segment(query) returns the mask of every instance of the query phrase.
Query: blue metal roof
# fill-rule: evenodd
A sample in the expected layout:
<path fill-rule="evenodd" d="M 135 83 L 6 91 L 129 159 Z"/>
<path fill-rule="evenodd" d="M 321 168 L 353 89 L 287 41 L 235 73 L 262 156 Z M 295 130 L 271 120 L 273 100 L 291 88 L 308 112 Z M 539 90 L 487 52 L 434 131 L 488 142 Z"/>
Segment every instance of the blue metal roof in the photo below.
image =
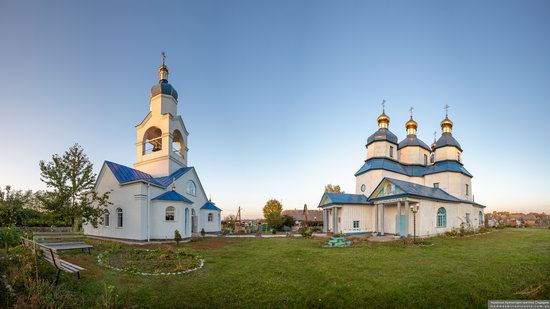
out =
<path fill-rule="evenodd" d="M 371 204 L 366 196 L 362 194 L 353 194 L 337 193 L 333 193 L 325 192 L 319 206 L 323 206 L 337 204 L 349 204 L 366 205 Z M 323 201 L 327 201 L 324 204 Z"/>
<path fill-rule="evenodd" d="M 367 146 L 372 143 L 378 141 L 387 141 L 396 144 L 398 143 L 398 139 L 396 135 L 392 133 L 389 129 L 385 128 L 380 128 L 380 129 L 375 132 L 375 133 L 368 137 L 367 142 Z"/>
<path fill-rule="evenodd" d="M 174 179 L 178 179 L 182 176 L 194 168 L 192 167 L 186 167 L 176 170 L 175 172 L 168 176 L 154 178 L 165 187 L 167 187 L 172 184 L 172 183 Z"/>
<path fill-rule="evenodd" d="M 120 184 L 123 184 L 138 181 L 143 181 L 159 186 L 163 186 L 155 178 L 148 174 L 135 169 L 118 164 L 109 161 L 105 161 L 105 163 L 110 169 L 113 173 Z"/>
<path fill-rule="evenodd" d="M 401 149 L 408 146 L 417 146 L 425 149 L 430 152 L 431 152 L 431 150 L 429 146 L 421 140 L 415 135 L 409 135 L 399 143 L 398 148 L 399 149 Z"/>
<path fill-rule="evenodd" d="M 452 135 L 452 134 L 448 132 L 444 132 L 441 137 L 437 140 L 436 144 L 435 149 L 446 146 L 453 146 L 457 148 L 461 151 L 462 151 L 460 144 L 456 140 Z"/>
<path fill-rule="evenodd" d="M 154 177 L 149 174 L 140 171 L 132 168 L 109 161 L 105 161 L 105 163 L 111 170 L 117 179 L 120 184 L 129 183 L 139 181 L 144 181 L 154 185 L 159 186 L 165 188 L 172 184 L 173 180 L 179 178 L 194 168 L 192 167 L 187 167 L 181 168 L 177 170 L 169 176 L 159 177 Z"/>
<path fill-rule="evenodd" d="M 390 159 L 384 158 L 372 158 L 364 162 L 366 163 L 355 173 L 356 177 L 370 170 L 382 169 L 413 177 L 421 177 L 429 174 L 433 174 L 443 172 L 448 172 L 448 171 L 461 173 L 469 177 L 473 177 L 458 161 L 441 161 L 428 166 L 418 165 L 405 165 Z"/>
<path fill-rule="evenodd" d="M 168 191 L 152 199 L 153 200 L 172 201 L 179 201 L 189 203 L 193 203 L 192 201 L 178 193 L 174 191 Z"/>
<path fill-rule="evenodd" d="M 213 202 L 209 201 L 208 202 L 204 204 L 201 208 L 201 209 L 212 210 L 218 211 L 222 211 L 221 209 L 216 206 L 215 205 Z"/>
<path fill-rule="evenodd" d="M 411 196 L 432 199 L 440 201 L 459 202 L 463 202 L 463 200 L 457 198 L 449 194 L 443 190 L 439 188 L 435 188 L 422 185 L 405 181 L 385 177 L 381 182 L 381 183 L 386 180 L 393 184 L 404 192 L 404 194 L 399 194 L 399 196 Z M 372 201 L 392 198 L 396 198 L 397 194 L 383 197 L 368 199 Z M 470 204 L 472 202 L 466 201 Z"/>
<path fill-rule="evenodd" d="M 168 81 L 163 79 L 163 80 L 159 81 L 159 83 L 155 85 L 151 88 L 151 97 L 155 96 L 159 94 L 165 94 L 173 96 L 176 101 L 178 98 L 178 96 L 177 92 L 174 88 Z"/>

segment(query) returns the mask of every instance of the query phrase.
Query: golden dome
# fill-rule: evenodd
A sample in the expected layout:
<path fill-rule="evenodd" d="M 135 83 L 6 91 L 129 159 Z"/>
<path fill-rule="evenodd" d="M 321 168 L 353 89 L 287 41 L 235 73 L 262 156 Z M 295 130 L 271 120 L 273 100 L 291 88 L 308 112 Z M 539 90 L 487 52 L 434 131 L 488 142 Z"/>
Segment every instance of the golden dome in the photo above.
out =
<path fill-rule="evenodd" d="M 453 123 L 447 116 L 441 123 L 441 127 L 444 128 L 448 127 L 451 128 L 453 127 Z"/>
<path fill-rule="evenodd" d="M 384 113 L 382 113 L 377 119 L 378 123 L 384 122 L 389 123 L 390 119 L 389 116 L 388 116 Z"/>
<path fill-rule="evenodd" d="M 406 129 L 417 129 L 418 125 L 416 121 L 414 119 L 413 121 L 412 115 L 409 121 L 407 121 L 406 125 Z"/>

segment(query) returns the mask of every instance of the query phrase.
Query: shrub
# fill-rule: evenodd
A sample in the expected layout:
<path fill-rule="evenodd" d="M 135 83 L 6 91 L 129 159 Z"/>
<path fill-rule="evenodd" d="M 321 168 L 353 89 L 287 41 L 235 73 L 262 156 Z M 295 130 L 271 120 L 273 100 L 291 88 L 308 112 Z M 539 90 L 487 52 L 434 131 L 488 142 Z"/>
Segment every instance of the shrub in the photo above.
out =
<path fill-rule="evenodd" d="M 313 233 L 314 232 L 310 229 L 304 229 L 301 231 L 301 235 L 304 237 L 311 237 Z"/>
<path fill-rule="evenodd" d="M 204 237 L 206 233 L 203 227 L 200 232 L 202 237 Z"/>
<path fill-rule="evenodd" d="M 179 243 L 182 239 L 182 237 L 179 231 L 179 230 L 176 229 L 174 232 L 174 240 L 176 241 L 176 245 L 179 245 Z"/>
<path fill-rule="evenodd" d="M 271 231 L 274 236 L 277 232 L 276 229 L 272 229 Z"/>
<path fill-rule="evenodd" d="M 108 309 L 122 308 L 126 308 L 127 306 L 121 303 L 119 299 L 119 295 L 116 287 L 112 285 L 105 285 L 104 290 L 104 292 L 99 299 L 97 303 L 95 308 Z"/>
<path fill-rule="evenodd" d="M 5 249 L 7 253 L 9 249 L 9 247 L 17 246 L 20 242 L 20 232 L 14 227 L 0 227 L 0 241 Z"/>
<path fill-rule="evenodd" d="M 244 230 L 242 230 L 242 229 L 238 231 L 239 236 L 240 235 L 244 235 L 244 233 L 245 235 Z"/>
<path fill-rule="evenodd" d="M 481 226 L 478 231 L 480 233 L 485 233 L 489 232 L 489 229 L 487 227 L 483 226 Z"/>
<path fill-rule="evenodd" d="M 459 235 L 459 231 L 457 229 L 453 229 L 449 231 L 447 231 L 446 230 L 445 235 L 451 237 L 457 236 Z"/>

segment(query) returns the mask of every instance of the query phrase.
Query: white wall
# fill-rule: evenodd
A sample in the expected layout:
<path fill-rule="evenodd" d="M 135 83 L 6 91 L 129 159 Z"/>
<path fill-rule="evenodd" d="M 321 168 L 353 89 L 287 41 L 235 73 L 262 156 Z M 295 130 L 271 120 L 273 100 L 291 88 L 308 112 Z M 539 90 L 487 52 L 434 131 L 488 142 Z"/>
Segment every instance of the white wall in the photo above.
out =
<path fill-rule="evenodd" d="M 406 164 L 413 164 L 424 165 L 424 155 L 426 155 L 428 165 L 430 162 L 430 152 L 423 148 L 416 146 L 407 146 L 399 150 L 399 162 Z"/>
<path fill-rule="evenodd" d="M 342 208 L 340 208 L 340 215 L 339 232 L 349 233 L 350 232 L 368 232 L 372 231 L 373 222 L 374 218 L 372 206 L 358 205 L 342 205 Z M 353 221 L 359 220 L 359 228 L 355 229 L 353 227 Z"/>
<path fill-rule="evenodd" d="M 458 159 L 458 153 L 460 153 L 460 162 L 464 162 L 464 160 L 462 152 L 457 148 L 453 146 L 444 146 L 446 147 L 441 147 L 436 149 L 435 152 L 435 160 L 436 162 L 446 160 L 452 160 L 457 161 Z"/>
<path fill-rule="evenodd" d="M 201 221 L 200 225 L 204 228 L 205 232 L 219 232 L 221 229 L 221 213 L 218 211 L 205 209 L 201 209 L 200 212 L 200 221 Z M 210 212 L 213 216 L 213 221 L 208 221 L 208 214 L 210 214 Z"/>
<path fill-rule="evenodd" d="M 390 143 L 386 141 L 377 141 L 368 145 L 367 150 L 367 159 L 369 159 L 373 157 L 386 157 L 390 158 L 390 147 L 393 147 L 393 157 L 391 157 L 395 160 L 398 160 L 398 149 L 397 145 Z"/>

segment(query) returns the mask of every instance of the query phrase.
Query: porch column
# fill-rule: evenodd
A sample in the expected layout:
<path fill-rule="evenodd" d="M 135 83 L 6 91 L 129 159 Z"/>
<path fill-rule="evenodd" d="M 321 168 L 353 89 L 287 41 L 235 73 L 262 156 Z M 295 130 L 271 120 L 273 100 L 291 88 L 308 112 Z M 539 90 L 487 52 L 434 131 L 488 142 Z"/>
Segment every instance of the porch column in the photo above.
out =
<path fill-rule="evenodd" d="M 405 207 L 406 223 L 406 231 L 405 236 L 406 238 L 409 234 L 409 216 L 410 210 L 409 203 L 406 199 L 405 203 Z"/>
<path fill-rule="evenodd" d="M 397 220 L 396 224 L 397 228 L 397 232 L 396 234 L 397 236 L 401 236 L 401 224 L 400 220 L 401 210 L 401 204 L 399 200 L 397 203 Z"/>
<path fill-rule="evenodd" d="M 333 231 L 335 234 L 338 233 L 338 210 L 335 206 L 335 208 L 333 208 Z"/>
<path fill-rule="evenodd" d="M 375 204 L 374 207 L 375 214 L 374 217 L 375 220 L 374 225 L 374 233 L 377 234 L 379 230 L 379 204 Z"/>
<path fill-rule="evenodd" d="M 381 230 L 380 228 L 381 232 L 380 235 L 382 236 L 386 235 L 384 233 L 384 223 L 385 219 L 384 218 L 385 214 L 384 203 L 382 203 L 381 206 Z"/>
<path fill-rule="evenodd" d="M 327 209 L 323 209 L 323 232 L 326 233 L 328 232 L 328 223 L 329 225 L 328 216 L 328 211 Z"/>

